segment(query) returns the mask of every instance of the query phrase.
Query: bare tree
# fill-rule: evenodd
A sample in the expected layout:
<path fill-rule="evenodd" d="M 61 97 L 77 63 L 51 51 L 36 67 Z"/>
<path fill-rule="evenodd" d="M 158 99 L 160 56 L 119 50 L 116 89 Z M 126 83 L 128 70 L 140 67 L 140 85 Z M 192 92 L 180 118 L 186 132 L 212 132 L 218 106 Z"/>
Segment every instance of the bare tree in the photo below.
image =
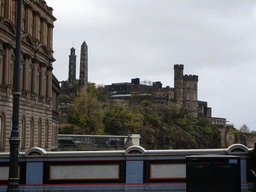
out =
<path fill-rule="evenodd" d="M 246 133 L 250 133 L 250 131 L 249 127 L 245 124 L 244 124 L 240 127 L 239 131 Z"/>

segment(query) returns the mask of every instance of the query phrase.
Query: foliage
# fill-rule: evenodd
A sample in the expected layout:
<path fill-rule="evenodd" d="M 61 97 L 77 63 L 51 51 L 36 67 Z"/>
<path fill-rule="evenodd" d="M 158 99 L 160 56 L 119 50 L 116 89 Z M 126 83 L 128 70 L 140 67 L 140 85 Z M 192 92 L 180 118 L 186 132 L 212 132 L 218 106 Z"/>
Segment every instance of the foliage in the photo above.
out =
<path fill-rule="evenodd" d="M 94 96 L 92 97 L 95 97 L 98 101 L 103 102 L 107 101 L 107 97 L 105 93 L 105 91 L 103 87 L 104 86 L 100 86 L 96 87 L 95 83 L 88 83 L 88 92 Z"/>
<path fill-rule="evenodd" d="M 85 92 L 80 92 L 74 100 L 73 106 L 74 114 L 78 120 L 79 123 L 84 127 L 88 127 L 92 133 L 98 134 L 102 134 L 104 130 L 104 126 L 102 121 L 103 117 L 103 113 L 102 104 L 90 93 L 88 93 L 84 91 Z"/>
<path fill-rule="evenodd" d="M 66 126 L 64 127 L 59 129 L 59 134 L 73 134 L 74 132 L 74 126 Z"/>
<path fill-rule="evenodd" d="M 78 122 L 78 119 L 73 110 L 71 111 L 69 111 L 67 115 L 67 122 L 70 123 L 74 123 L 74 124 Z"/>
<path fill-rule="evenodd" d="M 240 135 L 255 136 L 256 134 L 256 132 L 254 131 L 252 131 L 250 132 L 249 128 L 244 124 L 239 130 L 233 127 L 234 126 L 229 127 L 229 131 L 231 132 L 235 135 Z"/>
<path fill-rule="evenodd" d="M 166 106 L 153 103 L 149 101 L 142 101 L 140 107 L 144 117 L 143 129 L 140 133 L 142 138 L 148 138 L 141 140 L 145 148 L 166 148 L 170 147 L 179 149 L 184 148 L 215 148 L 220 146 L 220 132 L 210 121 L 203 119 L 199 119 L 191 117 L 185 112 L 181 112 L 171 106 Z"/>
<path fill-rule="evenodd" d="M 176 149 L 195 148 L 215 148 L 220 147 L 220 130 L 208 120 L 194 117 L 187 111 L 181 111 L 174 105 L 165 105 L 155 102 L 151 99 L 149 100 L 144 100 L 139 103 L 129 105 L 129 106 L 111 101 L 108 101 L 103 87 L 101 86 L 96 87 L 94 83 L 88 83 L 88 92 L 78 92 L 73 102 L 72 109 L 67 115 L 68 124 L 79 125 L 79 129 L 76 128 L 75 132 L 91 134 L 105 134 L 120 135 L 135 134 L 137 133 L 141 135 L 141 146 L 147 149 L 167 149 L 172 148 Z M 69 129 L 65 130 L 59 130 L 62 132 L 68 131 Z M 102 109 L 104 105 L 105 110 Z"/>
<path fill-rule="evenodd" d="M 78 82 L 73 85 L 69 85 L 61 88 L 60 92 L 62 95 L 66 95 L 69 96 L 77 93 L 79 89 L 79 83 Z"/>
<path fill-rule="evenodd" d="M 105 127 L 105 132 L 109 134 L 118 135 L 125 135 L 134 133 L 138 133 L 140 128 L 141 128 L 142 124 L 143 117 L 139 112 L 125 106 L 125 105 L 119 103 L 115 103 L 110 106 L 110 111 L 106 112 L 103 120 Z"/>

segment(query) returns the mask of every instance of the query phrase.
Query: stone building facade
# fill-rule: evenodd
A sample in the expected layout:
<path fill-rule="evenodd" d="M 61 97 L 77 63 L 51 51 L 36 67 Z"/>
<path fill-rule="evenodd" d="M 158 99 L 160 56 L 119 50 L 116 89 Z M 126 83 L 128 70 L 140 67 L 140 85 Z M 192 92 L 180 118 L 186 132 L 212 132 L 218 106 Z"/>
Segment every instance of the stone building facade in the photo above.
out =
<path fill-rule="evenodd" d="M 22 40 L 21 71 L 20 88 L 21 92 L 20 103 L 20 135 L 21 141 L 20 150 L 23 151 L 36 146 L 49 150 L 57 147 L 57 133 L 58 123 L 56 103 L 58 99 L 58 91 L 59 87 L 57 79 L 52 75 L 53 65 L 52 65 L 55 60 L 53 56 L 53 24 L 56 19 L 52 13 L 53 9 L 47 6 L 45 0 L 24 0 L 23 4 L 22 25 Z M 13 73 L 15 60 L 16 24 L 16 16 L 17 0 L 0 0 L 1 5 L 0 14 L 0 134 L 0 151 L 9 151 L 9 139 L 12 125 L 13 87 Z"/>

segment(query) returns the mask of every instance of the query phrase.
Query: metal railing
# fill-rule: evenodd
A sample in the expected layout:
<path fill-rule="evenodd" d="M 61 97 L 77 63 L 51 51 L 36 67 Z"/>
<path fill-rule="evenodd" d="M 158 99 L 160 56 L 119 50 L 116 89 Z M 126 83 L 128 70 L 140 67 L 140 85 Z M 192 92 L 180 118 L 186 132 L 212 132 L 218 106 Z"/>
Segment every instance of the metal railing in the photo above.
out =
<path fill-rule="evenodd" d="M 58 142 L 59 148 L 74 147 L 74 148 L 81 147 L 86 145 L 90 145 L 94 147 L 101 148 L 123 148 L 128 137 L 129 136 L 122 136 L 96 135 L 73 135 L 63 134 L 59 134 L 58 137 Z"/>

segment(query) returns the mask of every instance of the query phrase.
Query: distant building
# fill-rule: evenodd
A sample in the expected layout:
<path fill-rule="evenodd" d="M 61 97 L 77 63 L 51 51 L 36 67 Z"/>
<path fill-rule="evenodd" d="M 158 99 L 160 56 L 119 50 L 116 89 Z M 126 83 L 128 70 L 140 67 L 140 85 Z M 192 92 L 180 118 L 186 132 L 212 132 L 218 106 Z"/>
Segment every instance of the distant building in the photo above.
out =
<path fill-rule="evenodd" d="M 174 88 L 170 88 L 169 86 L 163 88 L 161 81 L 153 82 L 153 86 L 140 84 L 140 79 L 138 78 L 131 80 L 131 83 L 127 82 L 123 83 L 114 83 L 110 85 L 105 86 L 110 99 L 117 101 L 122 101 L 127 103 L 141 100 L 146 99 L 152 99 L 152 101 L 165 104 L 169 104 L 176 105 L 177 107 L 186 109 L 190 111 L 194 116 L 198 117 L 197 106 L 197 90 L 198 76 L 194 75 L 183 75 L 183 71 L 184 67 L 183 65 L 174 65 Z"/>
<path fill-rule="evenodd" d="M 184 108 L 188 110 L 196 117 L 198 116 L 197 109 L 197 90 L 198 76 L 194 75 L 183 75 L 183 71 L 184 67 L 183 65 L 174 65 L 174 99 L 180 107 L 180 108 Z"/>
<path fill-rule="evenodd" d="M 57 148 L 58 118 L 58 101 L 59 83 L 52 73 L 54 60 L 53 55 L 52 45 L 53 35 L 53 23 L 56 19 L 52 14 L 53 9 L 47 6 L 45 0 L 24 0 L 23 6 L 22 27 L 22 44 L 20 89 L 21 93 L 20 102 L 20 124 L 19 124 L 21 143 L 20 144 L 20 150 L 23 151 L 33 147 L 40 147 L 49 150 Z M 1 1 L 0 18 L 0 151 L 9 151 L 10 147 L 9 140 L 12 127 L 13 93 L 13 86 L 16 37 L 16 10 L 18 1 L 10 0 Z"/>
<path fill-rule="evenodd" d="M 220 129 L 222 137 L 222 146 L 226 145 L 225 144 L 226 124 L 226 118 L 212 117 L 211 108 L 207 106 L 207 102 L 199 101 L 198 98 L 198 75 L 183 75 L 184 65 L 178 65 L 174 65 L 174 88 L 170 88 L 169 86 L 163 88 L 161 81 L 153 82 L 153 86 L 149 85 L 142 85 L 139 78 L 133 79 L 129 82 L 121 83 L 114 83 L 110 85 L 106 85 L 105 87 L 108 93 L 109 99 L 120 102 L 128 104 L 128 105 L 132 102 L 139 102 L 145 99 L 150 99 L 154 102 L 170 105 L 173 105 L 180 109 L 184 109 L 189 111 L 192 116 L 196 117 L 205 118 L 209 120 Z"/>

